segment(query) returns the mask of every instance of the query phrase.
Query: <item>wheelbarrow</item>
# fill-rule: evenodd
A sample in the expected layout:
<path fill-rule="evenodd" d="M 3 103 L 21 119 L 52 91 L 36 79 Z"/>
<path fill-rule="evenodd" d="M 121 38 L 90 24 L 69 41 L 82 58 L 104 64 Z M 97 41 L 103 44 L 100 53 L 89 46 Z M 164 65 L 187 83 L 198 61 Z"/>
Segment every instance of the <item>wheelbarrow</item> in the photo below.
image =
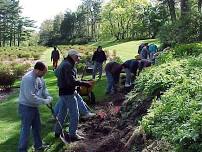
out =
<path fill-rule="evenodd" d="M 85 73 L 91 73 L 92 71 L 92 69 L 87 66 L 86 66 L 83 71 L 81 79 L 83 81 L 89 82 L 87 83 L 91 84 L 91 87 L 81 86 L 78 87 L 77 90 L 81 96 L 87 96 L 89 101 L 90 101 L 91 104 L 95 104 L 95 96 L 93 92 L 93 88 L 95 84 L 95 81 L 93 80 L 87 80 L 83 79 Z"/>

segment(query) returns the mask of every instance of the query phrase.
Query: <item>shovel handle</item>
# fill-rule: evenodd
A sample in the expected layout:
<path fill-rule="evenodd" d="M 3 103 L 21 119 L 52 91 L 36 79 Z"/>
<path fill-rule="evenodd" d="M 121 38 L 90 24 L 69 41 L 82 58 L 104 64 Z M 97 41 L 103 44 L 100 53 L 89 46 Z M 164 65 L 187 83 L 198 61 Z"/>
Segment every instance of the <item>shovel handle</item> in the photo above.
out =
<path fill-rule="evenodd" d="M 54 112 L 53 108 L 52 103 L 48 103 L 50 104 L 47 104 L 47 106 L 51 111 L 54 116 Z"/>

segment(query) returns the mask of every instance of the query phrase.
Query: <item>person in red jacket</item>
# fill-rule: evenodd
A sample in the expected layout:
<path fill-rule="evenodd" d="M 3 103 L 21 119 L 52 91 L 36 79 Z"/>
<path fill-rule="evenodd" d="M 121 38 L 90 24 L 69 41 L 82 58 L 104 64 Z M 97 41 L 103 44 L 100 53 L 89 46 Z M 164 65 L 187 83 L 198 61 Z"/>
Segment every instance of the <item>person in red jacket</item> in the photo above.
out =
<path fill-rule="evenodd" d="M 54 49 L 51 54 L 51 62 L 53 62 L 53 71 L 57 68 L 58 62 L 60 58 L 60 55 L 58 50 L 55 46 Z"/>

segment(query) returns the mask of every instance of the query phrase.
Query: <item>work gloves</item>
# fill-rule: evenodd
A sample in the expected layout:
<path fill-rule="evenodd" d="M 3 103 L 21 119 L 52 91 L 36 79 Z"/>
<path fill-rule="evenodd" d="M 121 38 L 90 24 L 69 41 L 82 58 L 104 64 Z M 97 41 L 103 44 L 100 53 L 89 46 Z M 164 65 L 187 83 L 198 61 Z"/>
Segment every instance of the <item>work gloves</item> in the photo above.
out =
<path fill-rule="evenodd" d="M 43 98 L 39 97 L 34 94 L 32 94 L 33 98 L 38 101 L 44 104 L 50 104 L 53 99 L 51 96 L 47 96 L 47 98 Z"/>
<path fill-rule="evenodd" d="M 50 96 L 49 96 L 45 99 L 44 100 L 44 104 L 50 104 L 52 102 L 53 98 Z"/>

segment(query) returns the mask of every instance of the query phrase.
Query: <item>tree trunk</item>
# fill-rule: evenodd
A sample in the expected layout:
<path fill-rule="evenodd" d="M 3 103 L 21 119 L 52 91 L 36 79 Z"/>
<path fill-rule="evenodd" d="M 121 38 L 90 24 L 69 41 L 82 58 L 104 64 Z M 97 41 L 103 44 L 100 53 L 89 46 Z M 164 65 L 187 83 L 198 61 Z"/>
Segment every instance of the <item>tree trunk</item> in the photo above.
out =
<path fill-rule="evenodd" d="M 190 10 L 189 7 L 189 1 L 187 0 L 181 0 L 181 6 L 180 4 L 181 10 L 181 17 L 182 19 L 186 18 L 186 17 Z"/>
<path fill-rule="evenodd" d="M 173 23 L 176 21 L 176 17 L 175 6 L 175 0 L 168 0 L 167 3 L 168 1 L 168 5 L 170 13 L 171 19 Z"/>
<path fill-rule="evenodd" d="M 200 25 L 199 30 L 199 41 L 202 41 L 202 0 L 198 0 L 198 10 L 200 14 L 200 24 L 199 27 Z"/>

